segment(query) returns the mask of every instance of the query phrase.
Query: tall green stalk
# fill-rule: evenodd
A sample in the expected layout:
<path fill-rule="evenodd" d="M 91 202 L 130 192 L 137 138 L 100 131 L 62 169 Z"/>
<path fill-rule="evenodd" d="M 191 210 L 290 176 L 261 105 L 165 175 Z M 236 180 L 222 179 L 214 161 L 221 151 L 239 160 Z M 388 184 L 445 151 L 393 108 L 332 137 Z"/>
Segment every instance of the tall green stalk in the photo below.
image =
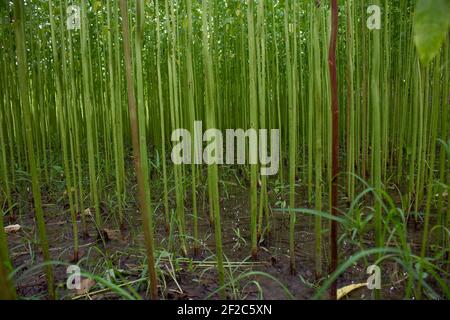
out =
<path fill-rule="evenodd" d="M 167 169 L 166 158 L 166 149 L 165 126 L 165 119 L 164 104 L 162 84 L 161 69 L 161 47 L 160 30 L 160 26 L 159 7 L 158 0 L 155 0 L 156 29 L 157 48 L 156 57 L 157 70 L 158 92 L 160 123 L 161 147 L 162 166 L 163 176 L 163 189 L 165 220 L 165 224 L 166 232 L 169 232 L 170 224 L 168 194 Z"/>
<path fill-rule="evenodd" d="M 296 166 L 297 140 L 296 93 L 295 79 L 296 69 L 296 53 L 292 54 L 291 47 L 291 41 L 292 37 L 296 41 L 295 33 L 296 25 L 289 22 L 290 10 L 289 0 L 286 0 L 285 5 L 285 23 L 284 27 L 285 33 L 286 57 L 286 70 L 288 97 L 288 107 L 289 117 L 288 124 L 289 146 L 289 208 L 294 209 L 296 205 L 295 197 L 296 193 L 295 187 L 296 183 Z M 290 266 L 291 275 L 296 273 L 295 244 L 295 233 L 296 215 L 294 211 L 290 211 L 289 238 Z M 294 32 L 294 36 L 290 35 Z"/>
<path fill-rule="evenodd" d="M 25 46 L 24 21 L 24 5 L 23 0 L 14 0 L 15 32 L 18 74 L 21 104 L 23 112 L 24 121 L 28 163 L 32 182 L 32 189 L 38 233 L 44 261 L 48 264 L 45 266 L 49 298 L 54 300 L 55 296 L 53 272 L 52 267 L 49 263 L 51 259 L 49 249 L 49 247 L 42 204 L 38 170 L 36 166 L 34 146 L 34 139 L 32 129 L 32 116 L 30 108 L 27 63 Z"/>
<path fill-rule="evenodd" d="M 77 220 L 73 196 L 72 185 L 72 177 L 71 168 L 69 164 L 69 152 L 67 143 L 68 141 L 67 132 L 71 133 L 67 129 L 68 120 L 67 113 L 68 115 L 67 107 L 65 104 L 66 99 L 63 98 L 64 85 L 63 78 L 64 76 L 59 68 L 61 64 L 59 55 L 57 49 L 56 35 L 52 0 L 49 0 L 49 12 L 51 28 L 52 50 L 55 70 L 56 96 L 56 107 L 58 111 L 58 116 L 61 139 L 61 145 L 63 157 L 64 168 L 66 183 L 66 190 L 69 201 L 69 208 L 72 221 L 72 229 L 74 245 L 73 254 L 73 261 L 75 262 L 79 260 L 78 229 Z M 62 41 L 62 53 L 65 53 L 64 47 L 65 49 L 64 38 Z M 65 60 L 63 60 L 61 65 L 65 66 Z M 61 59 L 65 59 L 63 54 Z"/>
<path fill-rule="evenodd" d="M 372 33 L 371 56 L 371 63 L 370 96 L 372 115 L 372 138 L 373 166 L 372 177 L 375 190 L 379 197 L 381 194 L 382 181 L 381 162 L 381 122 L 380 89 L 380 76 L 381 66 L 380 62 L 381 48 L 381 43 L 380 36 L 381 31 L 377 30 L 373 30 Z M 379 248 L 383 247 L 382 228 L 382 209 L 380 201 L 375 201 L 375 246 Z M 380 290 L 376 289 L 376 294 L 379 299 L 381 293 Z M 375 1 L 374 4 L 379 6 L 380 5 L 379 1 Z"/>
<path fill-rule="evenodd" d="M 194 124 L 196 119 L 195 110 L 195 86 L 193 64 L 192 45 L 193 39 L 192 5 L 191 0 L 187 0 L 187 15 L 188 19 L 187 23 L 188 27 L 186 42 L 186 68 L 188 92 L 188 101 L 189 127 L 192 134 L 191 141 L 191 150 L 194 150 L 195 142 L 197 138 L 195 135 Z M 194 255 L 198 255 L 199 251 L 198 224 L 197 199 L 197 181 L 196 176 L 195 153 L 191 151 L 191 183 L 192 201 L 193 225 Z"/>
<path fill-rule="evenodd" d="M 314 12 L 311 32 L 312 34 L 313 51 L 311 64 L 313 65 L 313 88 L 314 96 L 315 118 L 315 138 L 314 142 L 315 148 L 315 209 L 322 212 L 322 177 L 323 155 L 322 128 L 323 110 L 321 92 L 322 94 L 321 73 L 321 55 L 319 39 L 319 23 L 321 19 L 321 8 L 315 8 Z M 315 248 L 315 269 L 316 277 L 320 279 L 322 272 L 322 224 L 321 217 L 317 216 L 315 219 L 315 235 L 316 239 Z"/>
<path fill-rule="evenodd" d="M 130 123 L 132 138 L 134 160 L 138 187 L 138 195 L 146 248 L 148 270 L 150 277 L 150 295 L 151 299 L 158 299 L 158 293 L 157 280 L 155 267 L 154 254 L 152 211 L 150 201 L 150 193 L 148 181 L 148 160 L 146 150 L 145 143 L 145 126 L 141 127 L 143 120 L 143 116 L 142 96 L 138 100 L 139 104 L 137 110 L 134 89 L 134 82 L 132 74 L 131 51 L 128 16 L 128 10 L 126 0 L 120 0 L 120 8 L 122 19 L 122 24 L 123 40 L 126 75 L 128 102 L 130 117 Z M 143 9 L 141 0 L 136 0 L 137 16 L 136 51 L 137 58 L 139 62 L 142 47 L 143 17 Z M 142 79 L 138 74 L 138 95 L 142 95 Z"/>
<path fill-rule="evenodd" d="M 0 260 L 1 258 L 0 267 L 0 299 L 5 300 L 12 300 L 16 299 L 16 291 L 11 279 L 9 278 L 9 274 L 12 270 L 12 267 L 9 255 L 6 236 L 4 229 L 4 221 L 3 223 L 4 216 L 4 212 L 0 207 Z"/>
<path fill-rule="evenodd" d="M 95 210 L 95 221 L 97 229 L 101 229 L 102 225 L 102 218 L 100 214 L 99 199 L 97 177 L 97 172 L 95 160 L 97 140 L 97 135 L 95 129 L 94 107 L 95 103 L 92 98 L 91 92 L 92 84 L 92 74 L 89 43 L 89 28 L 87 12 L 86 0 L 82 0 L 81 13 L 81 52 L 82 70 L 83 92 L 83 105 L 86 117 L 86 127 L 87 151 L 89 175 L 90 189 L 90 198 Z"/>
<path fill-rule="evenodd" d="M 206 92 L 205 93 L 206 115 L 207 128 L 216 128 L 216 109 L 214 93 L 215 83 L 212 61 L 210 50 L 208 26 L 210 26 L 210 12 L 211 8 L 207 0 L 202 0 L 202 24 L 203 56 Z M 211 207 L 208 209 L 212 212 L 211 214 L 214 218 L 214 224 L 216 253 L 219 287 L 224 287 L 224 274 L 223 255 L 221 229 L 222 227 L 221 223 L 219 197 L 218 178 L 218 169 L 217 164 L 210 164 L 208 167 L 208 191 Z M 225 290 L 220 290 L 221 298 L 225 298 Z"/>
<path fill-rule="evenodd" d="M 254 20 L 254 0 L 248 0 L 247 3 L 248 42 L 249 58 L 249 106 L 250 118 L 249 127 L 253 129 L 258 129 L 258 107 L 257 84 L 257 71 L 256 50 L 256 46 Z M 257 202 L 257 196 L 258 164 L 250 164 L 251 177 L 250 186 L 250 222 L 251 244 L 251 254 L 254 259 L 256 259 L 258 250 L 257 237 L 257 217 L 258 213 Z"/>

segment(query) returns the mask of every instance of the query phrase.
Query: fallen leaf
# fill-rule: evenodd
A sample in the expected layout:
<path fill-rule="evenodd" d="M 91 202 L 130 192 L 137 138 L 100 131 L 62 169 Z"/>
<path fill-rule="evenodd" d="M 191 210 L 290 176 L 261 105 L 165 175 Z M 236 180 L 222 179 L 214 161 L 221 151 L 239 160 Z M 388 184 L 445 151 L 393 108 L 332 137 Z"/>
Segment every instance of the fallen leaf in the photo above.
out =
<path fill-rule="evenodd" d="M 356 284 L 353 284 L 345 286 L 337 290 L 337 300 L 339 300 L 347 295 L 351 292 L 357 289 L 362 287 L 367 286 L 367 283 L 360 283 Z"/>
<path fill-rule="evenodd" d="M 116 240 L 121 241 L 122 239 L 120 230 L 116 230 L 104 228 L 103 231 L 106 236 L 106 241 L 111 240 Z"/>
<path fill-rule="evenodd" d="M 5 227 L 4 228 L 5 233 L 11 233 L 16 232 L 21 229 L 21 226 L 19 224 L 15 224 L 13 225 L 9 225 Z"/>
<path fill-rule="evenodd" d="M 86 279 L 82 279 L 80 283 L 80 289 L 77 289 L 76 292 L 79 295 L 87 294 L 92 287 L 96 284 L 96 281 L 92 279 L 88 278 L 84 278 Z"/>

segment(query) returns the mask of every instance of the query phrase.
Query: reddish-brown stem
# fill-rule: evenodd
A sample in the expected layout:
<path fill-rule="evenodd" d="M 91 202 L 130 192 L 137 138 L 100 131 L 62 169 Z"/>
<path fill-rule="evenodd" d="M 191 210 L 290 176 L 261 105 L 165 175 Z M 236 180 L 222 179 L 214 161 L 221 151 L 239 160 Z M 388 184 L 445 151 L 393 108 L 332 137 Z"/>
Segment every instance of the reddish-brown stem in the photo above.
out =
<path fill-rule="evenodd" d="M 338 203 L 337 198 L 339 166 L 338 160 L 339 144 L 339 134 L 338 127 L 339 121 L 338 98 L 338 87 L 336 65 L 336 52 L 338 23 L 338 13 L 337 0 L 331 0 L 331 9 L 332 13 L 331 18 L 331 33 L 328 59 L 331 85 L 331 97 L 332 127 L 332 190 L 331 195 L 332 215 L 334 216 L 338 215 L 337 207 Z M 331 254 L 330 274 L 334 273 L 337 268 L 337 262 L 338 258 L 337 249 L 337 222 L 334 220 L 331 221 L 330 248 Z M 337 288 L 337 282 L 336 280 L 331 284 L 329 295 L 331 299 L 336 300 Z"/>

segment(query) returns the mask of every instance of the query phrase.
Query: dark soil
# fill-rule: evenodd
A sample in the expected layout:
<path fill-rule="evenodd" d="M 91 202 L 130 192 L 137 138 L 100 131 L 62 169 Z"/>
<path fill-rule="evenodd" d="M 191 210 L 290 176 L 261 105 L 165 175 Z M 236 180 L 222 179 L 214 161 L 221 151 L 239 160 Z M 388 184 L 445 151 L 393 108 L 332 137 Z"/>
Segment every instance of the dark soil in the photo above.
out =
<path fill-rule="evenodd" d="M 249 258 L 250 248 L 248 191 L 233 183 L 226 187 L 221 199 L 222 226 L 224 253 L 229 261 L 236 262 L 246 260 L 246 265 L 232 267 L 234 278 L 251 270 L 267 273 L 285 285 L 296 299 L 310 299 L 324 280 L 327 273 L 327 262 L 328 232 L 324 233 L 322 277 L 316 278 L 314 251 L 315 240 L 314 229 L 314 218 L 300 214 L 297 220 L 296 237 L 296 253 L 297 275 L 290 275 L 288 244 L 289 215 L 272 209 L 270 235 L 262 240 L 257 260 L 253 261 Z M 91 216 L 87 215 L 89 237 L 80 239 L 80 264 L 82 269 L 106 277 L 105 256 L 120 274 L 121 282 L 135 281 L 145 275 L 145 259 L 139 214 L 135 209 L 127 209 L 125 213 L 128 223 L 126 229 L 121 233 L 110 212 L 103 206 L 102 213 L 108 238 L 105 246 L 99 238 Z M 189 253 L 191 260 L 161 258 L 158 267 L 164 271 L 165 280 L 160 287 L 161 295 L 167 299 L 205 299 L 218 288 L 215 269 L 211 264 L 215 247 L 213 230 L 209 222 L 207 201 L 204 188 L 200 188 L 198 200 L 199 216 L 199 231 L 202 243 L 199 254 L 194 257 L 191 249 Z M 37 239 L 35 222 L 32 214 L 22 214 L 16 222 L 22 226 L 21 230 L 8 236 L 10 254 L 14 267 L 19 269 L 16 276 L 18 293 L 25 298 L 47 298 L 47 289 L 43 267 L 32 269 L 42 261 Z M 73 257 L 73 246 L 72 227 L 68 206 L 45 205 L 47 229 L 52 259 L 69 263 Z M 256 279 L 262 290 L 263 299 L 286 299 L 287 295 L 278 283 L 264 276 L 253 276 L 242 279 L 237 285 L 238 294 L 228 290 L 228 298 L 255 299 L 260 297 L 258 287 L 250 281 Z M 386 299 L 402 299 L 404 294 L 405 278 L 403 270 L 393 263 L 384 263 L 382 267 L 382 296 Z M 339 278 L 338 287 L 354 283 L 363 283 L 367 281 L 366 267 L 371 264 L 361 261 L 351 267 Z M 162 205 L 157 205 L 155 212 L 155 234 L 158 252 L 168 248 L 168 239 L 164 226 L 164 216 Z M 66 289 L 66 265 L 54 265 L 58 298 L 69 299 L 78 295 Z M 340 262 L 360 250 L 353 245 L 343 241 L 340 245 Z M 373 291 L 363 287 L 348 295 L 346 299 L 373 299 Z M 88 297 L 92 299 L 116 299 L 116 294 L 104 290 Z M 142 296 L 146 296 L 147 282 L 143 281 L 132 285 Z M 186 208 L 187 234 L 191 234 L 192 213 Z M 364 237 L 365 249 L 372 247 L 372 235 L 369 231 Z M 411 244 L 420 243 L 415 228 L 411 228 Z M 270 189 L 271 204 L 283 198 Z M 173 249 L 179 253 L 178 239 L 175 235 Z M 176 282 L 169 274 L 173 268 L 176 272 Z M 102 290 L 97 284 L 91 291 Z M 158 203 L 159 194 L 155 195 L 154 203 Z M 188 240 L 188 248 L 192 248 L 192 241 Z M 303 202 L 297 205 L 307 207 L 307 203 Z M 78 227 L 82 228 L 78 214 Z M 298 199 L 307 199 L 302 194 Z M 214 293 L 211 298 L 219 298 Z M 185 207 L 190 208 L 189 200 Z M 188 193 L 186 199 L 192 198 Z"/>

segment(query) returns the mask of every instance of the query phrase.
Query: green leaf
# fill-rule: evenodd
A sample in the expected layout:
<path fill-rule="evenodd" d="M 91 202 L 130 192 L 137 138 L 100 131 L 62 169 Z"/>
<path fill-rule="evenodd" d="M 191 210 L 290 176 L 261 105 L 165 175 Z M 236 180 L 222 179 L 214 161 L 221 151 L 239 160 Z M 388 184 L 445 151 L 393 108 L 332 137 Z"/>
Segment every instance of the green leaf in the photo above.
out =
<path fill-rule="evenodd" d="M 96 0 L 93 4 L 93 10 L 96 14 L 102 7 L 102 2 L 100 0 Z"/>
<path fill-rule="evenodd" d="M 414 16 L 414 40 L 422 63 L 427 64 L 437 55 L 448 31 L 450 20 L 450 0 L 418 0 Z"/>

